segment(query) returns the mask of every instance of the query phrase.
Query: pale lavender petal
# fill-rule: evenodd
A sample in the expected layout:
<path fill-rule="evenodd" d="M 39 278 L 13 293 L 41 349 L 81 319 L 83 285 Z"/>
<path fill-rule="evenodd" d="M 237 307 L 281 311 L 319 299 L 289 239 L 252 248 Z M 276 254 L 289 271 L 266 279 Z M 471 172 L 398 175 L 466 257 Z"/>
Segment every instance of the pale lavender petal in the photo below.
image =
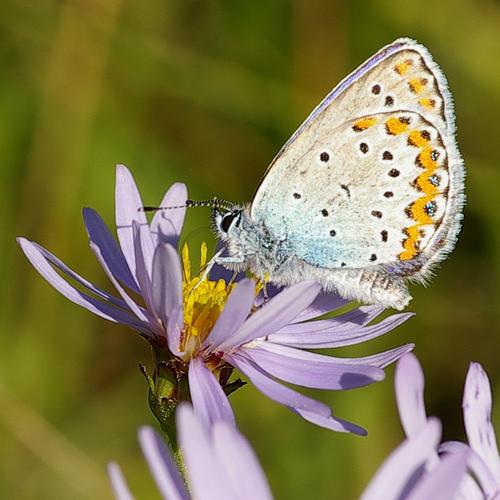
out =
<path fill-rule="evenodd" d="M 458 491 L 462 481 L 464 479 L 467 466 L 467 453 L 463 452 L 444 457 L 441 461 L 418 482 L 407 498 L 409 500 L 427 500 L 431 499 L 448 500 L 452 500 Z"/>
<path fill-rule="evenodd" d="M 483 459 L 492 471 L 496 478 L 500 478 L 500 461 L 494 428 L 491 422 L 492 400 L 490 384 L 487 376 L 480 364 L 475 362 L 471 363 L 467 374 L 463 399 L 463 409 L 464 421 L 469 444 L 474 451 Z"/>
<path fill-rule="evenodd" d="M 117 463 L 112 462 L 107 465 L 108 476 L 110 480 L 114 496 L 116 500 L 135 500 L 129 489 L 125 479 L 121 470 Z"/>
<path fill-rule="evenodd" d="M 103 269 L 110 280 L 113 284 L 120 295 L 129 308 L 137 317 L 141 321 L 148 324 L 148 318 L 144 310 L 139 306 L 135 302 L 125 291 L 113 275 L 111 271 L 108 267 L 101 253 L 100 248 L 91 242 L 90 247 L 97 259 Z"/>
<path fill-rule="evenodd" d="M 198 358 L 192 358 L 189 365 L 188 377 L 189 381 L 189 388 L 194 411 L 199 420 L 208 428 L 212 426 L 214 422 L 221 420 L 231 425 L 235 426 L 235 419 L 229 401 L 220 384 L 213 374 L 205 365 L 202 359 Z"/>
<path fill-rule="evenodd" d="M 171 244 L 175 248 L 177 248 L 179 238 L 183 225 L 186 212 L 186 207 L 156 211 L 151 223 L 151 235 L 155 245 L 159 243 L 159 237 L 158 226 L 162 220 L 169 220 L 169 232 L 161 234 L 161 241 Z M 188 196 L 185 184 L 179 183 L 174 183 L 165 194 L 160 204 L 160 207 L 169 207 L 185 205 Z"/>
<path fill-rule="evenodd" d="M 363 436 L 368 435 L 365 429 L 355 424 L 339 418 L 332 415 L 326 416 L 304 410 L 293 408 L 289 408 L 295 413 L 310 422 L 321 427 L 338 432 L 347 432 Z"/>
<path fill-rule="evenodd" d="M 314 282 L 306 281 L 298 284 L 286 289 L 282 292 L 273 298 L 250 317 L 233 335 L 218 346 L 222 350 L 227 350 L 247 342 L 258 337 L 263 337 L 276 331 L 292 320 L 312 302 L 317 295 L 320 289 L 320 285 Z"/>
<path fill-rule="evenodd" d="M 176 416 L 179 442 L 188 475 L 190 490 L 194 499 L 201 500 L 234 500 L 234 493 L 225 479 L 225 472 L 222 467 L 214 452 L 212 440 L 205 427 L 198 420 L 189 405 L 183 404 L 178 407 Z"/>
<path fill-rule="evenodd" d="M 326 417 L 331 416 L 331 410 L 327 405 L 301 394 L 273 380 L 271 376 L 246 357 L 244 353 L 234 353 L 225 357 L 228 362 L 237 368 L 248 377 L 257 389 L 273 400 L 288 407 L 305 410 L 313 413 L 317 413 Z"/>
<path fill-rule="evenodd" d="M 136 281 L 132 275 L 123 254 L 119 248 L 114 238 L 97 212 L 89 208 L 83 208 L 83 215 L 84 222 L 90 241 L 99 247 L 102 256 L 113 275 L 124 284 L 136 293 L 140 293 Z"/>
<path fill-rule="evenodd" d="M 136 269 L 136 275 L 144 302 L 148 310 L 157 316 L 152 295 L 152 282 L 151 278 L 152 268 L 152 261 L 149 265 L 145 262 L 143 250 L 143 246 L 145 238 L 149 237 L 147 228 L 135 222 L 133 223 L 134 241 L 134 246 Z"/>
<path fill-rule="evenodd" d="M 37 243 L 28 240 L 22 237 L 18 237 L 17 241 L 24 253 L 37 270 L 45 277 L 31 259 L 34 258 L 41 263 L 46 260 L 57 268 L 64 274 L 73 279 L 79 284 L 106 301 L 112 303 L 117 306 L 127 308 L 123 301 L 98 288 L 90 282 L 67 266 L 64 262 Z M 46 266 L 47 262 L 43 265 Z"/>
<path fill-rule="evenodd" d="M 405 498 L 409 484 L 414 480 L 414 475 L 426 462 L 433 455 L 441 437 L 441 424 L 436 418 L 430 418 L 424 427 L 419 430 L 413 437 L 408 439 L 398 446 L 384 462 L 375 475 L 362 495 L 360 500 L 397 500 Z"/>
<path fill-rule="evenodd" d="M 47 281 L 59 292 L 72 302 L 85 308 L 91 312 L 105 319 L 126 325 L 146 335 L 150 334 L 148 328 L 141 322 L 126 311 L 120 308 L 101 301 L 82 292 L 72 286 L 56 272 L 49 263 L 49 260 L 60 269 L 68 274 L 80 283 L 103 298 L 111 300 L 111 296 L 105 292 L 98 289 L 65 266 L 66 265 L 58 265 L 61 261 L 38 245 L 23 238 L 18 238 L 18 242 L 30 262 L 41 275 Z M 124 308 L 128 307 L 123 301 L 113 298 L 112 302 Z"/>
<path fill-rule="evenodd" d="M 359 364 L 375 366 L 379 368 L 385 368 L 405 354 L 412 350 L 415 345 L 410 343 L 384 352 L 362 357 L 352 358 L 336 358 L 340 361 L 347 364 Z"/>
<path fill-rule="evenodd" d="M 230 294 L 226 303 L 209 335 L 202 345 L 204 348 L 208 346 L 217 346 L 232 336 L 237 329 L 241 326 L 248 316 L 252 307 L 255 295 L 255 282 L 251 279 L 244 279 L 238 283 Z"/>
<path fill-rule="evenodd" d="M 424 376 L 420 364 L 414 354 L 405 354 L 399 361 L 396 367 L 395 376 L 395 390 L 398 408 L 401 422 L 406 435 L 410 437 L 420 430 L 426 423 L 427 419 L 424 400 Z"/>
<path fill-rule="evenodd" d="M 460 453 L 468 449 L 468 466 L 480 485 L 482 490 L 487 498 L 493 498 L 500 493 L 498 481 L 493 474 L 493 471 L 489 469 L 487 464 L 483 460 L 475 451 L 464 443 L 454 441 L 450 441 L 441 444 L 439 448 L 439 452 L 446 453 Z"/>
<path fill-rule="evenodd" d="M 337 293 L 331 293 L 321 292 L 316 298 L 307 308 L 299 313 L 291 322 L 295 323 L 304 321 L 321 316 L 338 308 L 343 306 L 350 301 L 339 296 Z"/>
<path fill-rule="evenodd" d="M 153 260 L 152 291 L 152 297 L 154 305 L 154 309 L 163 321 L 166 328 L 168 346 L 171 352 L 175 355 L 179 355 L 180 341 L 180 335 L 183 325 L 182 292 L 182 275 L 179 258 L 175 249 L 170 244 L 159 244 L 156 248 Z"/>
<path fill-rule="evenodd" d="M 169 451 L 160 435 L 150 427 L 143 427 L 138 430 L 139 441 L 142 451 L 161 494 L 165 500 L 189 500 L 189 496 L 185 488 L 184 483 L 174 462 Z"/>
<path fill-rule="evenodd" d="M 345 364 L 334 358 L 327 356 L 278 345 L 263 341 L 256 341 L 248 347 L 243 347 L 237 352 L 243 352 L 258 366 L 271 375 L 286 382 L 312 388 L 343 390 L 367 385 L 384 378 L 384 371 L 373 366 Z"/>
<path fill-rule="evenodd" d="M 335 329 L 340 331 L 344 330 L 348 332 L 354 329 L 358 329 L 371 321 L 384 311 L 384 308 L 379 306 L 360 306 L 360 307 L 334 317 L 322 320 L 309 321 L 300 323 L 293 323 L 282 328 L 276 333 L 291 333 L 289 334 L 306 333 L 304 334 L 325 330 L 331 330 Z"/>
<path fill-rule="evenodd" d="M 272 495 L 264 473 L 256 456 L 253 450 L 246 439 L 234 428 L 224 424 L 223 422 L 219 422 L 214 425 L 213 436 L 214 450 L 221 464 L 225 470 L 225 481 L 231 484 L 233 491 L 237 492 L 237 500 L 272 500 Z"/>
<path fill-rule="evenodd" d="M 135 263 L 134 238 L 132 224 L 134 221 L 149 228 L 145 213 L 141 210 L 143 203 L 132 175 L 125 165 L 118 165 L 116 169 L 115 202 L 115 214 L 117 233 L 121 248 L 130 269 L 134 277 L 136 272 Z M 148 241 L 143 249 L 145 261 L 152 261 L 154 248 L 151 236 Z"/>
<path fill-rule="evenodd" d="M 323 330 L 309 332 L 307 325 L 321 322 L 317 321 L 304 324 L 296 324 L 283 328 L 277 333 L 268 336 L 269 341 L 282 344 L 304 348 L 331 348 L 340 347 L 357 344 L 367 341 L 385 334 L 392 330 L 412 317 L 414 313 L 403 313 L 392 315 L 376 324 L 368 326 L 361 326 L 349 324 L 343 325 L 334 323 L 335 318 L 331 320 L 323 320 L 322 323 L 329 322 L 332 326 Z M 296 329 L 294 334 L 290 328 Z"/>

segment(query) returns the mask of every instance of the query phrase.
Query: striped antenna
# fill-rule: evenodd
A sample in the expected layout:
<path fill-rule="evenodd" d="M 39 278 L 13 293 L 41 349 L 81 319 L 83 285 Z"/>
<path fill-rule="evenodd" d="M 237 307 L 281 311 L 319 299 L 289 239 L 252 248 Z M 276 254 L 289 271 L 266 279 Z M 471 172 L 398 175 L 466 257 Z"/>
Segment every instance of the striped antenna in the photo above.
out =
<path fill-rule="evenodd" d="M 187 199 L 184 205 L 170 206 L 162 206 L 158 207 L 150 206 L 144 206 L 139 208 L 138 211 L 147 212 L 156 212 L 156 211 L 173 209 L 195 207 L 203 207 L 220 208 L 224 210 L 230 211 L 234 205 L 231 202 L 214 197 L 213 199 L 209 200 L 203 200 L 199 201 Z"/>

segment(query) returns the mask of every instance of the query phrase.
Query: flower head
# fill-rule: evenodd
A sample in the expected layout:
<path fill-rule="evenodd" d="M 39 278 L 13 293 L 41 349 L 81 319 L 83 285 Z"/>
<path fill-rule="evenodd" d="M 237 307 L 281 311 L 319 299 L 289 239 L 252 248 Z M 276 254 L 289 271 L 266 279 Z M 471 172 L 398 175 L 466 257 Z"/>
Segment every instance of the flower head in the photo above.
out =
<path fill-rule="evenodd" d="M 468 444 L 457 442 L 446 442 L 439 445 L 439 436 L 425 462 L 426 471 L 432 472 L 446 461 L 452 463 L 453 458 L 456 462 L 456 468 L 450 467 L 450 477 L 459 478 L 464 456 L 469 474 L 463 477 L 457 490 L 455 498 L 477 499 L 496 498 L 500 495 L 500 462 L 494 429 L 491 422 L 492 397 L 488 377 L 479 363 L 471 363 L 467 374 L 463 399 L 463 412 Z M 424 376 L 417 358 L 412 354 L 405 354 L 397 363 L 395 382 L 399 414 L 405 433 L 409 440 L 416 439 L 433 419 L 426 416 L 423 393 L 424 389 Z"/>
<path fill-rule="evenodd" d="M 177 411 L 177 425 L 180 445 L 185 465 L 186 478 L 189 489 L 186 488 L 179 470 L 161 437 L 150 427 L 144 427 L 139 430 L 139 440 L 142 450 L 162 497 L 170 499 L 184 499 L 211 500 L 216 498 L 223 500 L 266 500 L 272 497 L 267 481 L 254 452 L 244 437 L 235 427 L 224 421 L 218 421 L 207 428 L 198 418 L 190 405 L 186 403 L 180 405 Z M 108 465 L 108 470 L 116 500 L 132 500 L 132 496 L 119 467 L 115 462 Z"/>
<path fill-rule="evenodd" d="M 321 293 L 319 285 L 313 282 L 304 282 L 282 290 L 274 290 L 266 300 L 253 279 L 216 278 L 217 269 L 205 278 L 193 272 L 188 248 L 184 245 L 180 261 L 177 246 L 185 215 L 185 207 L 156 212 L 150 224 L 141 208 L 143 204 L 132 176 L 126 167 L 118 166 L 116 183 L 116 222 L 119 246 L 97 213 L 91 209 L 84 209 L 83 214 L 91 248 L 118 293 L 119 298 L 100 289 L 72 270 L 44 248 L 23 238 L 18 240 L 27 257 L 44 278 L 70 300 L 109 320 L 129 326 L 139 332 L 153 347 L 156 365 L 152 379 L 147 375 L 150 386 L 150 405 L 160 421 L 171 418 L 178 400 L 190 398 L 194 409 L 207 425 L 219 419 L 234 423 L 234 417 L 226 395 L 243 384 L 240 380 L 230 381 L 233 369 L 237 367 L 262 393 L 313 423 L 332 430 L 364 434 L 364 429 L 333 416 L 329 407 L 287 386 L 283 382 L 311 388 L 342 390 L 363 386 L 383 379 L 383 369 L 414 346 L 410 344 L 377 354 L 358 358 L 338 358 L 311 352 L 306 349 L 321 349 L 351 345 L 375 338 L 391 330 L 409 318 L 411 314 L 394 314 L 377 323 L 371 323 L 384 310 L 377 306 L 363 306 L 331 318 L 311 321 L 345 304 L 339 296 Z M 167 192 L 160 205 L 176 207 L 185 203 L 187 192 L 183 184 L 174 184 Z M 71 285 L 54 268 L 78 283 L 85 291 Z M 206 246 L 201 247 L 201 268 L 207 261 Z"/>

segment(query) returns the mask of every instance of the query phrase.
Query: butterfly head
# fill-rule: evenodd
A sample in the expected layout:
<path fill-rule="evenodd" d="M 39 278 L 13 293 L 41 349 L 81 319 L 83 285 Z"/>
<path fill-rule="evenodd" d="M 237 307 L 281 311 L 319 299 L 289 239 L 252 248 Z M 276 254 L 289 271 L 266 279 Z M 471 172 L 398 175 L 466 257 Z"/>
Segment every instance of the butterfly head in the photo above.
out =
<path fill-rule="evenodd" d="M 218 206 L 213 208 L 212 220 L 214 228 L 220 239 L 224 241 L 229 238 L 235 233 L 239 231 L 240 223 L 241 223 L 243 210 L 240 206 L 235 205 L 231 207 L 222 207 Z"/>

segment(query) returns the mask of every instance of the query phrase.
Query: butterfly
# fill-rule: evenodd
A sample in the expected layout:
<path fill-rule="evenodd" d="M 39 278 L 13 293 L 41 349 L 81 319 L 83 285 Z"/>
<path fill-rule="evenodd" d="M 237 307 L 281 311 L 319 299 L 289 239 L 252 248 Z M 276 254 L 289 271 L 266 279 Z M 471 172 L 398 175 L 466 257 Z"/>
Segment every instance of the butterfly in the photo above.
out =
<path fill-rule="evenodd" d="M 250 204 L 244 206 L 221 204 L 215 208 L 213 217 L 216 233 L 227 249 L 227 255 L 217 254 L 215 261 L 232 270 L 248 270 L 258 277 L 274 284 L 286 286 L 305 280 L 316 280 L 328 292 L 335 291 L 345 298 L 402 310 L 411 300 L 407 282 L 424 283 L 431 277 L 436 264 L 444 260 L 454 247 L 460 230 L 464 202 L 464 165 L 456 143 L 453 104 L 445 77 L 425 47 L 410 39 L 402 38 L 384 47 L 343 80 L 314 110 L 278 153 L 269 167 Z"/>

